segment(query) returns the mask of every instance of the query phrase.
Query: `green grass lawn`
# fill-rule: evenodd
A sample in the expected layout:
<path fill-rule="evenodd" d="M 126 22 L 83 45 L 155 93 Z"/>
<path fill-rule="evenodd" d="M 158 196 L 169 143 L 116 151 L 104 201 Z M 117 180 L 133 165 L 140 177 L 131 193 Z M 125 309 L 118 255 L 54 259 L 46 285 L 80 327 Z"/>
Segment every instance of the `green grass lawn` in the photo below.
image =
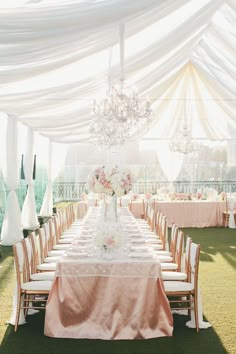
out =
<path fill-rule="evenodd" d="M 16 334 L 13 330 L 14 327 L 5 325 L 5 321 L 10 317 L 12 297 L 15 279 L 14 270 L 14 265 L 11 247 L 3 247 L 0 271 L 0 338 L 1 342 L 0 354 L 94 354 L 98 353 L 105 354 L 125 354 L 131 353 L 136 354 L 195 353 L 199 354 L 208 353 L 229 353 L 236 354 L 236 230 L 220 228 L 208 228 L 204 229 L 184 229 L 185 234 L 191 236 L 193 240 L 201 245 L 200 270 L 200 283 L 202 291 L 204 318 L 212 324 L 212 328 L 202 330 L 197 334 L 195 330 L 187 328 L 185 324 L 187 316 L 174 315 L 174 337 L 159 338 L 147 340 L 119 341 L 56 339 L 45 337 L 43 333 L 44 321 L 44 312 L 32 316 L 28 316 L 26 325 L 20 326 Z"/>

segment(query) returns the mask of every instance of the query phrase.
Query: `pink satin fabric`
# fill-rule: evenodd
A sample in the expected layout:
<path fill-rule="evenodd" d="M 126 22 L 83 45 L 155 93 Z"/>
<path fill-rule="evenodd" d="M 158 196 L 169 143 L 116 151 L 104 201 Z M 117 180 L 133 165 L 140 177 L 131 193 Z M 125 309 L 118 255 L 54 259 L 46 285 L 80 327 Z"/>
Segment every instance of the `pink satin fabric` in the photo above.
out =
<path fill-rule="evenodd" d="M 83 218 L 86 214 L 87 212 L 88 206 L 86 201 L 81 201 L 77 203 L 77 213 L 76 218 L 79 219 Z"/>
<path fill-rule="evenodd" d="M 223 226 L 223 212 L 225 209 L 225 202 L 215 201 L 166 201 L 160 201 L 156 203 L 156 210 L 160 211 L 167 217 L 168 225 L 169 227 L 174 223 L 181 227 L 206 227 Z"/>
<path fill-rule="evenodd" d="M 142 218 L 144 214 L 144 212 L 143 201 L 134 201 L 132 202 L 131 211 L 135 218 Z"/>
<path fill-rule="evenodd" d="M 166 336 L 171 336 L 173 329 L 173 321 L 170 307 L 163 288 L 163 283 L 161 279 L 138 277 L 110 277 L 96 276 L 80 277 L 76 276 L 66 277 L 61 276 L 55 278 L 46 309 L 45 326 L 45 335 L 51 337 L 66 338 L 111 339 L 143 339 Z"/>

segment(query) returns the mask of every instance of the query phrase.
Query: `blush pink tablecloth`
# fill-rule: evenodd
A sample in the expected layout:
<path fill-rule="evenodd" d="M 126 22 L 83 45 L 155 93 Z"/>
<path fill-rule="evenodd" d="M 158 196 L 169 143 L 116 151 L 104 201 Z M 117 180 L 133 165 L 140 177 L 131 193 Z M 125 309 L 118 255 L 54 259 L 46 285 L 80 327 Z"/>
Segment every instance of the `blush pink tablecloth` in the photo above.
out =
<path fill-rule="evenodd" d="M 67 338 L 112 339 L 126 339 L 151 338 L 165 336 L 171 336 L 173 329 L 173 321 L 169 304 L 164 292 L 162 279 L 153 277 L 135 276 L 85 276 L 78 276 L 80 273 L 80 264 L 82 264 L 82 275 L 85 268 L 83 263 L 79 262 L 75 266 L 75 262 L 58 262 L 57 271 L 58 276 L 55 278 L 46 308 L 45 327 L 45 335 L 52 337 Z M 137 263 L 133 263 L 133 267 L 137 267 L 136 272 L 141 265 L 144 273 L 151 274 L 158 272 L 160 275 L 160 264 L 156 262 L 143 262 L 143 264 Z M 112 274 L 119 274 L 119 266 L 123 273 L 123 266 L 122 262 L 115 263 L 108 260 L 107 267 L 112 267 Z"/>
<path fill-rule="evenodd" d="M 217 201 L 209 201 L 160 201 L 156 202 L 156 210 L 162 212 L 167 218 L 168 226 L 170 226 L 174 223 L 181 227 L 200 227 L 198 228 L 206 227 L 223 226 L 223 212 L 225 209 L 225 202 Z"/>
<path fill-rule="evenodd" d="M 144 216 L 144 202 L 141 200 L 135 200 L 137 201 L 132 201 L 132 203 L 130 205 L 130 209 L 132 213 L 135 218 L 143 218 Z"/>

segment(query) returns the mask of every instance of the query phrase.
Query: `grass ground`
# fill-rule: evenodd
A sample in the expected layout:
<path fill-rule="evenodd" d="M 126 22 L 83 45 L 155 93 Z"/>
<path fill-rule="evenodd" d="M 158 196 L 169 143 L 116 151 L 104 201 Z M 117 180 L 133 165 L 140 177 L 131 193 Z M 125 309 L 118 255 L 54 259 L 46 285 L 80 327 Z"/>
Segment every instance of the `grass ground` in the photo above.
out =
<path fill-rule="evenodd" d="M 152 354 L 179 353 L 184 354 L 227 353 L 236 354 L 236 230 L 220 228 L 184 229 L 185 235 L 189 234 L 193 240 L 201 245 L 200 270 L 200 282 L 202 293 L 205 319 L 211 323 L 212 327 L 206 330 L 201 330 L 198 335 L 195 330 L 189 329 L 185 326 L 186 316 L 174 315 L 174 333 L 173 337 L 144 340 L 122 341 L 80 340 L 47 338 L 43 335 L 44 319 L 44 314 L 40 313 L 27 318 L 27 324 L 19 327 L 18 332 L 14 333 L 12 326 L 5 325 L 5 321 L 10 318 L 12 295 L 15 281 L 13 257 L 11 247 L 2 247 L 2 256 L 0 268 L 0 339 L 1 343 L 0 354 L 110 354 Z"/>

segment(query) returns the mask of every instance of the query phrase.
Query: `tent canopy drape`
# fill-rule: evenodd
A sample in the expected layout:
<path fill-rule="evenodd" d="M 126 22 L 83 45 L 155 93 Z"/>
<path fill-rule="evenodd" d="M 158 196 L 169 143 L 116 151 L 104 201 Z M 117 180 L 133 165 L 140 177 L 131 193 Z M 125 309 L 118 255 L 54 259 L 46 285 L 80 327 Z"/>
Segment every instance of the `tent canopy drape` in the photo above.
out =
<path fill-rule="evenodd" d="M 152 103 L 152 116 L 151 133 L 142 127 L 133 135 L 133 139 L 151 136 L 157 138 L 170 139 L 175 135 L 181 124 L 182 114 L 178 101 L 186 99 L 184 86 L 188 84 L 191 89 L 191 98 L 194 114 L 192 121 L 195 137 L 210 139 L 233 139 L 232 132 L 236 124 L 236 64 L 235 60 L 236 48 L 236 9 L 233 1 L 213 0 L 169 0 L 165 1 L 155 0 L 110 0 L 93 2 L 89 1 L 56 1 L 48 0 L 36 3 L 20 0 L 12 4 L 0 4 L 0 111 L 8 112 L 15 115 L 20 121 L 54 141 L 63 143 L 82 142 L 94 142 L 89 132 L 89 124 L 92 118 L 91 107 L 94 98 L 98 99 L 104 97 L 107 87 L 109 71 L 112 83 L 118 82 L 120 73 L 119 56 L 119 22 L 125 22 L 125 73 L 127 84 L 136 87 L 141 98 L 148 96 Z M 110 70 L 108 64 L 111 47 L 113 52 Z M 188 83 L 184 82 L 187 75 Z"/>

